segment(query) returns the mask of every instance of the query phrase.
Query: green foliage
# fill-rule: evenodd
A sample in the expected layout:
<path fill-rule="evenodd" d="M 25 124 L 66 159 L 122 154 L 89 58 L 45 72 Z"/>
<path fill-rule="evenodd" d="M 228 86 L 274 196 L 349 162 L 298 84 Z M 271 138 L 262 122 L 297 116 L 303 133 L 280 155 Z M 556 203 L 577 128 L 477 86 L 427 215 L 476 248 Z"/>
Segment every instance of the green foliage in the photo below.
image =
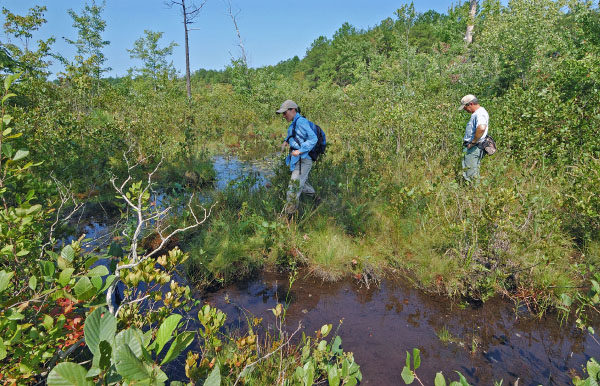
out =
<path fill-rule="evenodd" d="M 89 72 L 85 74 L 99 80 L 102 74 L 110 69 L 102 68 L 106 59 L 102 51 L 103 47 L 111 43 L 102 39 L 102 33 L 106 27 L 106 22 L 102 19 L 101 15 L 106 4 L 98 5 L 92 0 L 90 5 L 86 3 L 80 15 L 71 9 L 68 12 L 74 22 L 73 27 L 77 29 L 78 35 L 78 40 L 64 39 L 70 44 L 74 45 L 77 50 L 76 62 L 82 68 L 86 68 Z"/>
<path fill-rule="evenodd" d="M 420 354 L 420 350 L 414 347 L 412 356 L 413 360 L 411 365 L 411 355 L 407 352 L 406 360 L 406 364 L 403 368 L 401 375 L 403 380 L 405 384 L 412 384 L 416 379 L 423 386 L 423 382 L 417 377 L 416 370 L 420 367 L 421 361 Z M 443 376 L 442 372 L 438 372 L 435 377 L 434 382 L 434 386 L 470 386 L 465 377 L 461 373 L 457 371 L 459 377 L 459 381 L 453 381 L 448 384 L 445 377 Z"/>
<path fill-rule="evenodd" d="M 288 366 L 289 384 L 358 382 L 357 364 L 340 350 L 339 339 L 306 338 L 300 346 L 286 351 L 282 362 L 258 356 L 256 333 L 236 337 L 223 333 L 224 315 L 212 307 L 199 315 L 200 331 L 183 331 L 173 308 L 190 307 L 189 288 L 171 283 L 173 269 L 185 261 L 188 276 L 199 286 L 221 285 L 245 278 L 264 264 L 291 270 L 302 264 L 321 277 L 334 280 L 348 274 L 368 284 L 388 268 L 408 270 L 421 288 L 450 296 L 484 301 L 500 293 L 539 312 L 555 307 L 565 314 L 575 310 L 582 326 L 598 302 L 597 282 L 600 204 L 596 192 L 600 184 L 599 99 L 600 17 L 597 7 L 585 1 L 515 0 L 505 5 L 495 0 L 481 1 L 471 46 L 463 43 L 470 4 L 461 2 L 443 14 L 431 11 L 418 14 L 409 3 L 368 31 L 344 23 L 333 36 L 316 38 L 302 59 L 296 57 L 272 66 L 251 69 L 236 61 L 222 71 L 198 70 L 193 78 L 193 97 L 188 101 L 182 80 L 171 74 L 166 60 L 173 46 L 159 47 L 161 33 L 148 31 L 129 52 L 145 64 L 138 77 L 104 80 L 103 4 L 87 3 L 80 13 L 70 11 L 78 36 L 73 42 L 79 53 L 55 82 L 46 82 L 45 71 L 52 41 L 38 42 L 36 53 L 31 49 L 37 29 L 44 24 L 44 7 L 33 7 L 25 17 L 4 10 L 6 35 L 12 40 L 0 46 L 0 64 L 11 72 L 20 65 L 26 72 L 13 87 L 19 98 L 7 90 L 17 77 L 7 77 L 2 102 L 0 213 L 0 295 L 5 306 L 1 315 L 1 374 L 33 384 L 56 363 L 58 350 L 87 350 L 96 360 L 94 371 L 67 363 L 56 366 L 48 382 L 84 384 L 122 371 L 129 380 L 163 382 L 160 367 L 175 358 L 194 336 L 201 338 L 207 353 L 191 353 L 186 363 L 187 377 L 206 384 L 231 384 L 239 377 L 258 384 L 271 384 L 280 365 Z M 290 172 L 280 164 L 268 187 L 256 187 L 256 178 L 242 179 L 214 198 L 216 213 L 202 229 L 179 240 L 182 246 L 155 259 L 165 270 L 156 269 L 154 259 L 121 270 L 118 279 L 126 285 L 124 305 L 113 314 L 117 330 L 85 337 L 88 348 L 76 349 L 85 329 L 91 329 L 113 279 L 113 270 L 135 262 L 135 226 L 127 220 L 125 245 L 111 247 L 111 274 L 80 248 L 82 240 L 58 249 L 49 232 L 61 203 L 47 176 L 70 183 L 77 198 L 113 197 L 109 177 L 128 178 L 130 165 L 137 164 L 132 181 L 144 180 L 164 153 L 166 168 L 157 172 L 161 188 L 187 198 L 186 184 L 200 190 L 216 178 L 210 155 L 227 152 L 256 159 L 272 152 L 284 137 L 285 125 L 272 111 L 289 97 L 300 103 L 303 112 L 326 129 L 329 143 L 328 153 L 311 172 L 311 181 L 324 200 L 320 206 L 303 201 L 297 220 L 289 224 L 279 219 Z M 490 113 L 490 132 L 499 143 L 499 155 L 482 161 L 483 183 L 475 190 L 460 184 L 460 144 L 466 117 L 455 110 L 458 99 L 466 93 L 475 93 Z M 136 183 L 125 197 L 142 200 L 144 211 L 153 209 L 144 184 Z M 265 342 L 262 353 L 281 349 L 285 342 L 278 333 Z M 170 226 L 189 223 L 191 215 L 183 211 L 166 222 Z M 158 308 L 148 316 L 141 311 L 144 297 Z M 410 378 L 418 366 L 414 359 L 403 373 Z M 113 351 L 111 336 L 128 343 Z M 437 374 L 435 385 L 447 384 L 444 376 Z M 139 333 L 152 330 L 154 341 Z M 121 153 L 137 154 L 126 162 Z M 452 384 L 466 384 L 462 376 Z M 589 283 L 589 291 L 576 290 Z M 140 355 L 140 347 L 153 356 Z"/>
<path fill-rule="evenodd" d="M 574 386 L 592 386 L 597 384 L 600 380 L 600 364 L 593 358 L 588 361 L 586 366 L 587 378 L 583 379 L 576 377 L 573 381 Z"/>
<path fill-rule="evenodd" d="M 172 42 L 166 47 L 160 49 L 158 41 L 162 38 L 163 32 L 154 32 L 150 30 L 144 30 L 145 36 L 136 40 L 132 49 L 128 51 L 132 59 L 140 59 L 143 63 L 145 68 L 139 69 L 132 69 L 131 72 L 135 72 L 144 77 L 149 77 L 152 81 L 155 90 L 164 83 L 163 79 L 168 79 L 174 76 L 175 69 L 171 63 L 167 64 L 167 57 L 171 55 L 175 46 L 177 46 L 176 42 Z"/>
<path fill-rule="evenodd" d="M 156 340 L 150 340 L 151 335 L 135 328 L 130 328 L 117 332 L 117 319 L 104 308 L 97 308 L 87 317 L 84 328 L 85 332 L 86 344 L 93 355 L 92 366 L 88 369 L 74 363 L 64 362 L 53 368 L 48 377 L 48 385 L 62 385 L 65 379 L 76 380 L 78 385 L 92 384 L 98 381 L 113 383 L 117 381 L 135 382 L 145 382 L 149 384 L 161 385 L 169 378 L 151 358 L 157 356 L 167 342 L 174 340 L 160 365 L 164 365 L 176 358 L 193 340 L 193 334 L 185 332 L 178 334 L 174 332 L 181 317 L 170 316 L 160 326 Z"/>
<path fill-rule="evenodd" d="M 46 68 L 51 64 L 43 59 L 51 55 L 50 50 L 52 45 L 56 40 L 52 37 L 45 40 L 37 40 L 37 49 L 34 51 L 31 46 L 31 41 L 34 32 L 47 22 L 43 15 L 46 10 L 46 6 L 36 6 L 30 8 L 28 14 L 24 16 L 14 14 L 5 8 L 2 8 L 2 12 L 5 17 L 4 30 L 5 34 L 9 37 L 9 42 L 5 46 L 9 53 L 11 58 L 8 62 L 13 65 L 18 63 L 22 70 L 26 70 L 28 75 L 38 76 L 39 75 L 47 75 Z M 20 47 L 14 43 L 10 42 L 10 38 L 18 39 L 22 44 Z"/>
<path fill-rule="evenodd" d="M 406 364 L 403 368 L 401 375 L 403 380 L 406 384 L 412 384 L 416 378 L 416 371 L 420 366 L 421 361 L 420 356 L 420 350 L 416 348 L 413 350 L 413 354 L 412 369 L 411 366 L 411 355 L 407 352 L 406 360 Z"/>

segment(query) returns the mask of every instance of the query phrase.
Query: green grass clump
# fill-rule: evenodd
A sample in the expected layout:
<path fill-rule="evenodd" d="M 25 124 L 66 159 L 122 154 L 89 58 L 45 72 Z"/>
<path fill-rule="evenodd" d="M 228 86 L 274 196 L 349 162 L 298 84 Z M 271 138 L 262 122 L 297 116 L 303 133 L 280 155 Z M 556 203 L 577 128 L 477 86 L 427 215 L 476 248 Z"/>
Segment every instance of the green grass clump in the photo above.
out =
<path fill-rule="evenodd" d="M 168 161 L 165 166 L 161 171 L 162 183 L 167 183 L 179 188 L 183 187 L 198 188 L 204 187 L 214 182 L 216 177 L 216 173 L 213 167 L 213 163 L 211 157 L 206 153 L 200 153 L 194 156 L 184 157 Z"/>

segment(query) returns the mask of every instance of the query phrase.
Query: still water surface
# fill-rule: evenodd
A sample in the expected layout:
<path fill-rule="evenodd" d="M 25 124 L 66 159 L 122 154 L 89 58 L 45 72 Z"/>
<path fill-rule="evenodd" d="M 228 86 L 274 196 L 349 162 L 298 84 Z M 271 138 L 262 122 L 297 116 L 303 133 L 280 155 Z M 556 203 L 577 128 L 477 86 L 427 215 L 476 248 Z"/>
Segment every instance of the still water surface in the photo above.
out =
<path fill-rule="evenodd" d="M 512 384 L 519 378 L 519 385 L 571 385 L 569 371 L 573 370 L 582 375 L 581 369 L 590 357 L 600 358 L 600 346 L 589 336 L 576 329 L 571 321 L 560 327 L 555 315 L 537 319 L 524 310 L 516 311 L 513 304 L 499 298 L 490 300 L 482 306 L 461 308 L 447 298 L 424 294 L 399 277 L 383 280 L 380 287 L 362 288 L 352 278 L 335 283 L 327 283 L 301 274 L 289 293 L 290 302 L 287 314 L 287 326 L 293 331 L 301 320 L 307 334 L 311 334 L 325 324 L 343 322 L 339 330 L 344 350 L 354 352 L 356 361 L 361 365 L 364 385 L 405 385 L 400 376 L 407 352 L 418 347 L 421 351 L 422 363 L 418 373 L 425 385 L 432 385 L 435 373 L 441 371 L 453 380 L 458 380 L 455 369 L 464 374 L 470 383 L 476 385 L 493 385 L 495 380 L 504 379 L 504 385 Z M 284 274 L 266 272 L 253 280 L 228 287 L 212 293 L 196 294 L 204 300 L 220 308 L 228 314 L 229 327 L 244 327 L 244 318 L 240 306 L 268 322 L 273 322 L 273 314 L 269 309 L 285 299 L 288 292 L 288 277 Z M 258 173 L 258 184 L 264 184 L 272 174 L 272 160 L 253 162 L 242 162 L 235 157 L 214 157 L 214 164 L 217 174 L 216 189 L 223 189 L 231 182 L 252 172 Z M 93 239 L 92 246 L 110 243 L 113 222 L 107 214 L 97 213 L 81 222 L 80 232 Z M 438 337 L 445 329 L 451 336 L 446 344 Z M 183 368 L 172 367 L 168 370 L 177 377 L 183 372 Z M 600 330 L 600 323 L 595 323 L 596 330 Z"/>
<path fill-rule="evenodd" d="M 331 323 L 335 326 L 343 319 L 339 334 L 342 338 L 344 350 L 353 352 L 363 374 L 363 385 L 405 385 L 400 376 L 407 352 L 416 347 L 421 350 L 422 363 L 418 373 L 425 385 L 432 385 L 436 372 L 441 371 L 448 377 L 459 380 L 453 370 L 460 370 L 473 385 L 493 385 L 495 380 L 503 379 L 506 386 L 519 379 L 519 385 L 571 385 L 569 371 L 576 370 L 581 374 L 581 368 L 591 356 L 600 359 L 600 346 L 590 337 L 574 327 L 573 323 L 561 327 L 554 315 L 538 319 L 524 310 L 516 312 L 513 304 L 499 298 L 490 300 L 482 306 L 461 308 L 444 297 L 429 295 L 412 288 L 408 282 L 400 278 L 382 280 L 380 288 L 359 286 L 352 278 L 335 283 L 328 283 L 300 274 L 290 292 L 291 300 L 287 314 L 287 325 L 292 332 L 301 320 L 307 334 L 312 334 L 324 324 Z M 269 309 L 285 299 L 288 292 L 288 279 L 285 274 L 263 273 L 259 278 L 247 283 L 241 283 L 204 296 L 204 300 L 227 312 L 231 328 L 244 319 L 240 306 L 266 321 L 273 321 L 273 314 Z M 437 334 L 446 328 L 452 336 L 451 342 L 442 343 Z M 471 353 L 473 342 L 477 342 L 475 352 Z"/>

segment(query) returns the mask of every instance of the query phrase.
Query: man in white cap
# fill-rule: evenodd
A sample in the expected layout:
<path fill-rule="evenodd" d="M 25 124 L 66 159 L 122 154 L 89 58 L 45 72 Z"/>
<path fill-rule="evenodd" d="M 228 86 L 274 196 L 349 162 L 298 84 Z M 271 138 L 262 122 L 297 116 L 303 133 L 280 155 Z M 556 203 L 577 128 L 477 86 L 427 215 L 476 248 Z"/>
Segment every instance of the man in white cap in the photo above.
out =
<path fill-rule="evenodd" d="M 287 201 L 285 209 L 286 213 L 291 216 L 296 212 L 301 193 L 309 194 L 315 198 L 315 189 L 307 182 L 309 173 L 312 167 L 313 161 L 309 154 L 318 141 L 317 136 L 311 127 L 308 120 L 300 115 L 298 106 L 293 100 L 287 100 L 282 103 L 281 108 L 275 112 L 281 114 L 290 124 L 287 131 L 287 136 L 281 146 L 282 152 L 286 147 L 290 147 L 290 152 L 286 158 L 286 163 L 292 172 L 291 178 L 287 194 Z"/>
<path fill-rule="evenodd" d="M 463 139 L 464 154 L 463 159 L 463 177 L 468 182 L 478 184 L 480 176 L 479 171 L 481 160 L 484 154 L 484 150 L 478 146 L 483 140 L 487 136 L 489 116 L 487 111 L 480 105 L 478 100 L 474 95 L 468 94 L 461 99 L 461 104 L 458 110 L 463 110 L 471 114 L 470 119 L 466 126 L 465 135 Z"/>

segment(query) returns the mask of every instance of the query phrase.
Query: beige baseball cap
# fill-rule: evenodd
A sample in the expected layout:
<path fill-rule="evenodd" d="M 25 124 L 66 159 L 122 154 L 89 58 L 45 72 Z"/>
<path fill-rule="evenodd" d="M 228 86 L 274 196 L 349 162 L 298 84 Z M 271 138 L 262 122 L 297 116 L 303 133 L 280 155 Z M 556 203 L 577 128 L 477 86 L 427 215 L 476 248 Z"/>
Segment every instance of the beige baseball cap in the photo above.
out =
<path fill-rule="evenodd" d="M 289 109 L 293 108 L 297 110 L 298 110 L 298 106 L 294 101 L 290 100 L 285 100 L 281 105 L 280 109 L 275 112 L 278 114 L 280 114 L 284 112 Z"/>
<path fill-rule="evenodd" d="M 463 110 L 466 105 L 472 102 L 472 101 L 477 98 L 474 95 L 470 94 L 466 95 L 461 99 L 461 104 L 458 109 L 459 110 Z"/>

